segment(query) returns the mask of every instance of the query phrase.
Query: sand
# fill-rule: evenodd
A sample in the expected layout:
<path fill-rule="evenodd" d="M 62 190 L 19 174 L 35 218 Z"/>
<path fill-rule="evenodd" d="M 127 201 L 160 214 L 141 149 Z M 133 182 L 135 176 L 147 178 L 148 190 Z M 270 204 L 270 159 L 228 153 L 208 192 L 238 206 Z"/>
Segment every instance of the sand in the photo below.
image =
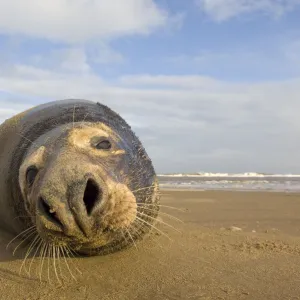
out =
<path fill-rule="evenodd" d="M 9 237 L 1 233 L 0 272 L 0 299 L 117 299 L 122 300 L 131 299 L 256 299 L 300 299 L 300 194 L 249 192 L 191 191 L 163 191 L 161 204 L 183 209 L 183 211 L 165 208 L 161 211 L 181 219 L 185 223 L 181 223 L 162 214 L 159 222 L 166 222 L 177 229 L 180 233 L 167 226 L 158 226 L 171 240 L 157 231 L 149 240 L 139 244 L 134 248 L 104 257 L 81 258 L 75 261 L 82 274 L 76 273 L 74 266 L 70 265 L 78 282 L 73 281 L 64 266 L 63 274 L 67 277 L 63 285 L 57 284 L 53 269 L 50 274 L 51 284 L 39 280 L 35 273 L 40 262 L 38 258 L 34 260 L 32 266 L 32 276 L 28 277 L 25 272 L 18 274 L 22 261 L 21 257 L 12 257 L 11 252 L 6 250 L 5 246 Z"/>

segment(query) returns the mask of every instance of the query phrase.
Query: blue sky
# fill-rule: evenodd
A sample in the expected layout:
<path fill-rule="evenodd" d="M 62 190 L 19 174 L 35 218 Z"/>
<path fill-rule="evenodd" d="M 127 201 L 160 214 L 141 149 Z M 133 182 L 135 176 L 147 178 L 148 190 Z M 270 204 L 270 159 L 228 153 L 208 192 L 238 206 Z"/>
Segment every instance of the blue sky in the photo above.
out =
<path fill-rule="evenodd" d="M 298 116 L 300 109 L 300 16 L 300 0 L 129 0 L 125 1 L 79 0 L 67 1 L 57 0 L 47 3 L 28 0 L 25 7 L 21 0 L 0 1 L 0 122 L 27 107 L 51 100 L 74 97 L 100 101 L 115 109 L 129 122 L 140 137 L 159 172 L 192 172 L 199 171 L 300 173 L 298 137 L 300 133 L 300 122 Z"/>

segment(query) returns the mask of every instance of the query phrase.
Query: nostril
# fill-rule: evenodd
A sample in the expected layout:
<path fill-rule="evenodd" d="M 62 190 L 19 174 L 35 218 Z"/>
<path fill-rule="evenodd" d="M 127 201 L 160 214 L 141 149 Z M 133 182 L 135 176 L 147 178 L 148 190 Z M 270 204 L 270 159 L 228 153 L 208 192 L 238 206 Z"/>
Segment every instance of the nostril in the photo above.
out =
<path fill-rule="evenodd" d="M 54 212 L 44 199 L 45 198 L 40 197 L 39 202 L 40 208 L 51 221 L 61 226 L 62 226 L 62 224 L 57 215 L 56 212 Z"/>
<path fill-rule="evenodd" d="M 93 209 L 97 203 L 97 202 L 101 200 L 102 192 L 102 191 L 98 186 L 93 180 L 89 179 L 87 182 L 84 194 L 84 199 L 83 199 L 87 212 L 88 216 L 89 215 L 91 214 Z"/>

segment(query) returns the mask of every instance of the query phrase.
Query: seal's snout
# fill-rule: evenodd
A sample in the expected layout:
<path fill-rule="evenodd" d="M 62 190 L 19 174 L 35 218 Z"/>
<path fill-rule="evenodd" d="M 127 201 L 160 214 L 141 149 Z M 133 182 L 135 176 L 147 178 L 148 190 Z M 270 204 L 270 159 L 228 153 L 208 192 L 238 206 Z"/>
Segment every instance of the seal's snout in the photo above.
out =
<path fill-rule="evenodd" d="M 66 191 L 59 196 L 54 192 L 52 186 L 46 186 L 40 193 L 38 198 L 37 209 L 41 225 L 53 232 L 60 232 L 70 237 L 77 237 L 83 235 L 87 237 L 91 235 L 91 229 L 95 219 L 94 216 L 99 210 L 101 202 L 105 200 L 106 190 L 105 183 L 87 174 L 84 180 L 80 179 L 67 186 Z"/>

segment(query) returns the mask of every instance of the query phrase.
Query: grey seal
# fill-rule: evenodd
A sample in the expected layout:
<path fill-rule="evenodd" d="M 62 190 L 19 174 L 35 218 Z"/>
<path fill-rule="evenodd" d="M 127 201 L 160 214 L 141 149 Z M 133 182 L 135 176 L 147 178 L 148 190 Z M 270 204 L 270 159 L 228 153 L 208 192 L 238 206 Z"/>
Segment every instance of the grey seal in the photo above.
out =
<path fill-rule="evenodd" d="M 50 102 L 34 107 L 5 121 L 0 127 L 0 193 L 0 226 L 14 234 L 31 233 L 27 235 L 28 240 L 35 239 L 34 246 L 42 251 L 48 245 L 58 246 L 62 249 L 70 249 L 80 255 L 102 255 L 115 252 L 131 246 L 150 232 L 159 213 L 159 189 L 154 167 L 141 142 L 124 119 L 118 114 L 106 106 L 96 102 L 85 100 L 69 99 Z"/>

